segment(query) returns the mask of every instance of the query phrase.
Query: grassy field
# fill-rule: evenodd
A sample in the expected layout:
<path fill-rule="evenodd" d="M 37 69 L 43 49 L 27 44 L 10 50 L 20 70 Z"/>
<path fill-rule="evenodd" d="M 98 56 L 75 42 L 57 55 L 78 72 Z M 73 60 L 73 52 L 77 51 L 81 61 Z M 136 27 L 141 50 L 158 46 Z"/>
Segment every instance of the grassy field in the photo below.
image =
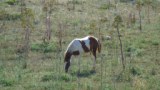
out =
<path fill-rule="evenodd" d="M 34 16 L 30 23 L 32 24 L 33 28 L 31 28 L 29 44 L 30 48 L 27 56 L 25 56 L 25 50 L 23 53 L 22 46 L 24 45 L 25 37 L 24 39 L 25 31 L 21 23 L 21 8 L 19 0 L 1 0 L 0 3 L 0 90 L 160 90 L 160 10 L 159 1 L 153 0 L 154 7 L 150 7 L 150 14 L 149 12 L 150 24 L 148 21 L 148 6 L 144 4 L 141 11 L 142 21 L 142 31 L 139 30 L 139 19 L 138 10 L 135 5 L 133 5 L 129 2 L 115 2 L 111 0 L 110 4 L 108 0 L 56 0 L 55 4 L 51 7 L 51 39 L 49 43 L 43 42 L 44 34 L 46 30 L 45 17 L 45 13 L 43 10 L 44 5 L 43 0 L 25 0 L 26 7 L 31 9 Z M 85 54 L 80 57 L 81 63 L 81 70 L 80 75 L 77 75 L 78 69 L 78 63 L 79 57 L 72 57 L 71 67 L 68 73 L 64 73 L 64 52 L 71 40 L 75 38 L 84 37 L 88 35 L 93 35 L 97 37 L 101 40 L 102 44 L 102 51 L 97 57 L 96 68 L 96 72 L 91 72 L 93 61 L 93 57 L 89 53 Z M 126 68 L 123 70 L 120 51 L 119 41 L 116 29 L 113 26 L 114 19 L 117 14 L 121 16 L 123 21 L 120 30 L 123 47 L 123 51 L 125 58 L 125 62 Z M 129 23 L 130 19 L 128 14 L 133 13 L 135 14 L 135 23 Z M 62 50 L 60 50 L 59 41 L 59 33 L 60 29 L 62 32 Z M 113 38 L 111 40 L 107 40 L 106 38 L 107 34 Z"/>

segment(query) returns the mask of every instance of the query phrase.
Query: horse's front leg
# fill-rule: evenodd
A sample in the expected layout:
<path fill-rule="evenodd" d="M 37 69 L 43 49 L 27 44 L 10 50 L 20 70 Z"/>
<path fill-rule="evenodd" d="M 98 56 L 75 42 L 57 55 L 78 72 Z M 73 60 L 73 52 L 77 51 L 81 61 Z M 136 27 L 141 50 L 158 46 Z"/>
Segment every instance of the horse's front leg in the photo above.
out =
<path fill-rule="evenodd" d="M 80 73 L 80 54 L 78 57 L 78 69 L 79 67 L 78 72 L 78 76 Z"/>

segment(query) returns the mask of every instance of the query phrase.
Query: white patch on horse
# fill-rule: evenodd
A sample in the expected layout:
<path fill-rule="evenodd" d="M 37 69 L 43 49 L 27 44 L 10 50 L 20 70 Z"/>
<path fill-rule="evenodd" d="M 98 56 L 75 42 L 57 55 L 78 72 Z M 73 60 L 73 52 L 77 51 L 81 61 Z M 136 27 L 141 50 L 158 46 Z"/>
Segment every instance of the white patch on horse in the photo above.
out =
<path fill-rule="evenodd" d="M 81 44 L 80 41 L 84 41 L 84 42 L 88 49 L 90 49 L 90 42 L 88 38 L 90 37 L 88 35 L 87 37 L 81 38 L 77 38 L 71 41 L 71 42 L 67 48 L 69 49 L 65 50 L 70 52 L 79 51 L 80 54 L 85 52 L 83 49 Z"/>
<path fill-rule="evenodd" d="M 89 36 L 86 37 L 79 39 L 76 40 L 84 41 L 86 46 L 87 46 L 88 49 L 90 49 L 90 43 Z"/>

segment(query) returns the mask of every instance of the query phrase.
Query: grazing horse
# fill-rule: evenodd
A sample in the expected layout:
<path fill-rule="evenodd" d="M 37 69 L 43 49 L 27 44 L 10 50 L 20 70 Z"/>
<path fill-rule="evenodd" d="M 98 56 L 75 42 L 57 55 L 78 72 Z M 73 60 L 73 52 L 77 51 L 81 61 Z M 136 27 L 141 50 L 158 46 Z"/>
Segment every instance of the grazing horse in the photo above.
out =
<path fill-rule="evenodd" d="M 87 36 L 83 38 L 77 38 L 71 41 L 71 43 L 69 44 L 65 53 L 65 59 L 64 57 L 65 67 L 65 72 L 68 72 L 68 70 L 70 66 L 70 60 L 72 55 L 76 56 L 77 55 L 81 55 L 79 54 L 91 52 L 92 53 L 94 57 L 94 61 L 93 68 L 95 71 L 96 58 L 96 54 L 97 48 L 99 53 L 101 52 L 101 44 L 100 42 L 96 37 L 92 36 Z M 78 61 L 79 65 L 79 72 L 80 70 L 80 60 Z"/>

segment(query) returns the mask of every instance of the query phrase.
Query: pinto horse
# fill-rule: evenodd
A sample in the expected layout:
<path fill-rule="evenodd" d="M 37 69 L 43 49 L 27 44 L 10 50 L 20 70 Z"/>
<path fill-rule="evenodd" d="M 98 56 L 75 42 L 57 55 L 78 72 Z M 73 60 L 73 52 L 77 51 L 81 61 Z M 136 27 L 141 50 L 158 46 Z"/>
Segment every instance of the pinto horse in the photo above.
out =
<path fill-rule="evenodd" d="M 70 60 L 73 54 L 74 56 L 79 55 L 83 53 L 88 53 L 88 52 L 92 53 L 94 57 L 94 61 L 93 68 L 95 71 L 96 57 L 96 53 L 97 49 L 100 54 L 101 50 L 101 44 L 100 42 L 96 37 L 92 36 L 87 36 L 83 38 L 77 38 L 71 41 L 67 48 L 67 50 L 66 50 L 64 59 L 65 65 L 65 72 L 67 73 L 70 66 L 70 62 L 71 62 Z M 79 66 L 79 73 L 80 71 L 80 60 L 78 60 Z"/>

